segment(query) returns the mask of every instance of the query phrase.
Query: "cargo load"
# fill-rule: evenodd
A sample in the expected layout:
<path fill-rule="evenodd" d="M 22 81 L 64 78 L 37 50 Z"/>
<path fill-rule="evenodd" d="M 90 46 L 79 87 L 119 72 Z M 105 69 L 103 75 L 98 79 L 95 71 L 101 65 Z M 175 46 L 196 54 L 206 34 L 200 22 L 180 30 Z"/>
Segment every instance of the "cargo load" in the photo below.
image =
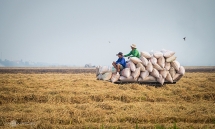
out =
<path fill-rule="evenodd" d="M 135 82 L 139 83 L 156 82 L 160 83 L 162 85 L 166 83 L 175 83 L 181 79 L 184 75 L 185 73 L 185 69 L 176 59 L 175 53 L 174 51 L 166 50 L 160 50 L 162 51 L 158 51 L 151 53 L 143 51 L 139 53 L 141 54 L 140 58 L 134 57 L 132 57 L 127 61 L 126 66 L 119 74 L 116 74 L 116 70 L 114 67 L 104 66 L 100 66 L 96 67 L 96 76 L 98 80 L 106 80 L 110 81 L 114 83 L 119 82 L 117 83 L 124 82 L 129 82 L 127 83 Z"/>

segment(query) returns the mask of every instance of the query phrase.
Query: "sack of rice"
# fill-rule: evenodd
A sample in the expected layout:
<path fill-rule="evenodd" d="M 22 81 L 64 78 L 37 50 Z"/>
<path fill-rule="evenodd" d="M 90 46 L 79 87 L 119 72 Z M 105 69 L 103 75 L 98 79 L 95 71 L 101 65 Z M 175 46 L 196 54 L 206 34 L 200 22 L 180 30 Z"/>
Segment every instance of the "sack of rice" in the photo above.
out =
<path fill-rule="evenodd" d="M 126 68 L 130 68 L 131 71 L 135 71 L 136 69 L 135 64 L 134 63 L 130 61 L 131 62 L 126 63 Z"/>
<path fill-rule="evenodd" d="M 139 58 L 135 57 L 130 57 L 130 61 L 131 61 L 135 64 L 142 63 L 142 62 Z"/>
<path fill-rule="evenodd" d="M 102 74 L 102 78 L 101 76 L 102 80 L 108 81 L 106 80 L 110 80 L 112 76 L 112 72 L 109 72 Z"/>
<path fill-rule="evenodd" d="M 163 54 L 164 57 L 168 58 L 174 55 L 175 53 L 175 52 L 167 50 L 167 52 L 166 50 Z"/>
<path fill-rule="evenodd" d="M 116 69 L 115 68 L 111 66 L 112 67 L 108 66 L 100 66 L 99 69 L 99 73 L 102 74 L 108 72 L 112 72 L 112 73 L 116 72 Z"/>
<path fill-rule="evenodd" d="M 110 71 L 110 67 L 108 66 L 101 66 L 99 69 L 99 73 L 102 74 L 107 72 Z"/>
<path fill-rule="evenodd" d="M 133 77 L 131 76 L 127 78 L 123 76 L 120 76 L 119 80 L 122 82 L 134 82 L 135 81 Z"/>
<path fill-rule="evenodd" d="M 119 80 L 120 76 L 120 74 L 113 74 L 111 78 L 111 82 L 113 83 Z"/>
<path fill-rule="evenodd" d="M 180 66 L 178 73 L 182 75 L 186 74 L 185 73 L 185 68 L 182 66 Z"/>
<path fill-rule="evenodd" d="M 173 56 L 166 58 L 166 62 L 170 62 L 169 63 L 175 60 L 176 60 L 177 57 L 173 55 Z"/>
<path fill-rule="evenodd" d="M 135 72 L 132 72 L 131 76 L 132 75 L 135 81 L 136 79 L 137 81 L 138 76 L 139 78 L 140 72 L 140 68 L 136 68 Z"/>
<path fill-rule="evenodd" d="M 150 75 L 155 77 L 158 78 L 159 78 L 159 74 L 158 69 L 157 71 L 154 67 L 152 71 L 150 74 Z"/>
<path fill-rule="evenodd" d="M 159 51 L 157 51 L 153 53 L 153 55 L 156 59 L 157 58 L 163 57 L 163 53 Z"/>
<path fill-rule="evenodd" d="M 102 80 L 102 74 L 98 74 L 100 75 L 97 75 L 97 80 Z"/>
<path fill-rule="evenodd" d="M 100 66 L 97 66 L 96 69 L 96 78 L 99 74 L 99 70 Z"/>
<path fill-rule="evenodd" d="M 140 57 L 140 61 L 141 60 L 143 65 L 146 66 L 148 65 L 148 60 L 144 57 Z"/>
<path fill-rule="evenodd" d="M 169 71 L 170 74 L 173 79 L 176 73 L 175 69 L 172 67 L 171 67 Z"/>
<path fill-rule="evenodd" d="M 151 61 L 149 61 L 147 67 L 146 65 L 146 69 L 148 72 L 152 72 L 153 68 Z"/>
<path fill-rule="evenodd" d="M 159 78 L 158 76 L 157 80 L 161 85 L 163 85 L 165 80 L 162 76 L 163 75 L 159 75 Z"/>
<path fill-rule="evenodd" d="M 173 81 L 179 81 L 182 77 L 184 75 L 179 74 L 175 74 L 174 79 L 173 77 Z"/>
<path fill-rule="evenodd" d="M 131 72 L 130 68 L 125 68 L 120 72 L 120 76 L 121 75 L 127 78 L 131 76 Z"/>
<path fill-rule="evenodd" d="M 175 60 L 176 61 L 171 62 L 171 66 L 176 70 L 179 71 L 180 65 L 180 63 L 179 62 Z"/>
<path fill-rule="evenodd" d="M 157 63 L 157 59 L 155 57 L 151 57 L 150 60 L 152 64 L 156 64 Z"/>
<path fill-rule="evenodd" d="M 145 72 L 141 72 L 140 75 L 141 78 L 144 79 L 149 76 L 149 72 L 147 71 L 143 71 Z"/>
<path fill-rule="evenodd" d="M 150 56 L 149 52 L 142 51 L 141 54 L 141 56 L 147 58 L 151 58 L 151 54 Z"/>
<path fill-rule="evenodd" d="M 139 77 L 138 79 L 138 82 L 156 82 L 156 78 L 152 76 L 149 75 L 149 76 L 144 79 L 141 78 L 143 77 Z"/>
<path fill-rule="evenodd" d="M 145 67 L 141 64 L 143 63 L 138 63 L 136 66 L 136 68 L 140 68 L 140 71 L 145 71 Z"/>
<path fill-rule="evenodd" d="M 158 57 L 157 64 L 161 66 L 161 68 L 164 68 L 165 66 L 165 58 L 163 56 L 159 58 Z"/>
<path fill-rule="evenodd" d="M 168 73 L 168 71 L 164 70 L 158 72 L 162 75 L 163 78 L 166 78 Z"/>
<path fill-rule="evenodd" d="M 167 73 L 167 77 L 164 79 L 167 81 L 173 83 L 173 80 L 170 74 L 171 73 Z"/>
<path fill-rule="evenodd" d="M 171 64 L 167 62 L 165 62 L 165 67 L 164 67 L 168 72 L 170 70 Z"/>
<path fill-rule="evenodd" d="M 117 71 L 115 67 L 112 67 L 112 68 L 111 72 L 114 73 L 118 72 Z"/>
<path fill-rule="evenodd" d="M 158 70 L 164 70 L 161 66 L 160 68 L 160 64 L 159 66 L 157 63 L 153 65 L 154 68 Z"/>
<path fill-rule="evenodd" d="M 167 51 L 169 50 L 163 49 L 161 51 L 163 54 Z"/>

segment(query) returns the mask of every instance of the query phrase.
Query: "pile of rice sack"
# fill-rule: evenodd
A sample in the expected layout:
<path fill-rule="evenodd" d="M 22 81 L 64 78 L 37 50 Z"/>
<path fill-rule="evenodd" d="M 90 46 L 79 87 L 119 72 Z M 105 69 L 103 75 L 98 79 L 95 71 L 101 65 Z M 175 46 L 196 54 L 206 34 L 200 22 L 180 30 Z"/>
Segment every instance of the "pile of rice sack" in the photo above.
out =
<path fill-rule="evenodd" d="M 185 68 L 182 66 L 180 64 L 176 59 L 175 52 L 168 50 L 161 50 L 163 51 L 158 51 L 151 53 L 143 51 L 141 52 L 141 56 L 140 58 L 134 57 L 130 57 L 129 61 L 126 64 L 126 68 L 124 68 L 117 76 L 116 71 L 115 67 L 101 66 L 96 67 L 96 75 L 98 80 L 111 80 L 111 82 L 121 81 L 122 82 L 158 82 L 163 85 L 165 81 L 166 82 L 171 82 L 171 83 L 179 81 L 181 78 L 185 73 Z"/>

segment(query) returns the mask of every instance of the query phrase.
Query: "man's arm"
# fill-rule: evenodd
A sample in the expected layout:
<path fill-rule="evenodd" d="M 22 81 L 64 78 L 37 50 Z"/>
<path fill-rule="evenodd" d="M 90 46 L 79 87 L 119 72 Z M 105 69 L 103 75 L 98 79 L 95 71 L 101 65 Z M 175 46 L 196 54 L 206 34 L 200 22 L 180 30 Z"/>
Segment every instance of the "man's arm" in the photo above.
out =
<path fill-rule="evenodd" d="M 125 57 L 129 56 L 133 53 L 132 52 L 131 50 L 130 53 L 123 56 Z"/>
<path fill-rule="evenodd" d="M 119 58 L 116 62 L 116 64 L 120 63 Z"/>

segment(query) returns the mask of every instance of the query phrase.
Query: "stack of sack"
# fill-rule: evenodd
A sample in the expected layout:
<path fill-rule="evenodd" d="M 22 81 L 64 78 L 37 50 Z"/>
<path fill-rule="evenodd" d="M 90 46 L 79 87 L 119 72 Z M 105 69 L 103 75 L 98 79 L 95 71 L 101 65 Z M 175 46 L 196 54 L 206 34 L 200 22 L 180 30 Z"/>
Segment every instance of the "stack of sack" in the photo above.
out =
<path fill-rule="evenodd" d="M 184 74 L 185 74 L 185 68 L 182 66 L 180 64 L 176 59 L 175 52 L 168 50 L 161 50 L 163 51 L 158 51 L 151 53 L 143 51 L 140 58 L 134 57 L 130 57 L 130 59 L 126 64 L 126 68 L 125 68 L 120 72 L 120 76 L 116 74 L 116 69 L 113 67 L 109 67 L 105 66 L 96 68 L 96 73 L 97 79 L 102 80 L 110 80 L 113 82 L 119 81 L 124 82 L 133 82 L 137 81 L 140 82 L 156 82 L 156 81 L 163 85 L 165 81 L 166 82 L 171 82 L 171 83 L 179 81 Z"/>

